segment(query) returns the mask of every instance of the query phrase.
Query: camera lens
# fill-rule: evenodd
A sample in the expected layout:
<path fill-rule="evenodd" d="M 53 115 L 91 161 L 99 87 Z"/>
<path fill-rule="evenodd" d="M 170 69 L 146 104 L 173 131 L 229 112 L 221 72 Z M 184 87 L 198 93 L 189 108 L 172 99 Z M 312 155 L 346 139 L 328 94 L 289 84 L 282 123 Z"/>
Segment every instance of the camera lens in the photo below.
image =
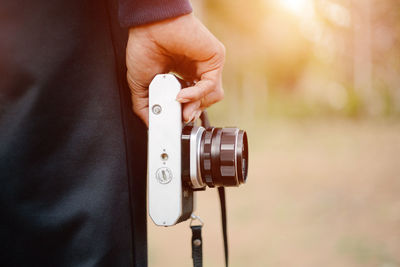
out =
<path fill-rule="evenodd" d="M 241 184 L 246 182 L 248 169 L 248 144 L 246 132 L 237 128 L 218 128 L 210 127 L 203 133 L 200 145 L 200 164 L 201 176 L 204 181 L 209 187 L 220 186 L 238 186 Z"/>

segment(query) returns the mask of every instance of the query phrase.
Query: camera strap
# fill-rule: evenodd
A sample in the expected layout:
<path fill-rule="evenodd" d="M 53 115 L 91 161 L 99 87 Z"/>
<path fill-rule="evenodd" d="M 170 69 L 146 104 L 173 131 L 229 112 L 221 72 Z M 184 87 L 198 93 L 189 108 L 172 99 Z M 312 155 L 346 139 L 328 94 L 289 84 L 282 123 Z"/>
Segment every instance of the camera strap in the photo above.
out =
<path fill-rule="evenodd" d="M 202 267 L 202 232 L 203 222 L 199 217 L 194 214 L 191 214 L 191 218 L 190 227 L 192 230 L 192 237 L 191 241 L 192 245 L 192 255 L 193 263 L 194 267 Z M 195 225 L 194 222 L 196 220 L 200 223 L 197 225 Z"/>
<path fill-rule="evenodd" d="M 202 231 L 203 223 L 200 218 L 193 214 L 191 216 L 192 220 L 191 221 L 190 226 L 192 230 L 192 237 L 191 241 L 192 245 L 192 251 L 193 267 L 203 267 L 202 260 Z M 225 187 L 218 187 L 218 191 L 221 209 L 221 216 L 223 236 L 224 248 L 225 262 L 225 266 L 228 267 L 228 250 L 227 227 L 226 208 Z M 197 219 L 200 223 L 200 225 L 192 225 L 193 221 Z"/>
<path fill-rule="evenodd" d="M 224 248 L 225 262 L 225 266 L 228 267 L 228 257 L 229 259 L 228 250 L 228 246 L 227 227 L 227 221 L 226 208 L 225 189 L 224 187 L 218 187 L 218 192 L 220 201 L 221 211 L 221 217 L 223 236 Z"/>
<path fill-rule="evenodd" d="M 190 226 L 192 230 L 192 252 L 193 266 L 196 267 L 202 267 L 202 238 L 201 233 L 202 229 L 202 225 L 192 225 L 194 226 Z"/>

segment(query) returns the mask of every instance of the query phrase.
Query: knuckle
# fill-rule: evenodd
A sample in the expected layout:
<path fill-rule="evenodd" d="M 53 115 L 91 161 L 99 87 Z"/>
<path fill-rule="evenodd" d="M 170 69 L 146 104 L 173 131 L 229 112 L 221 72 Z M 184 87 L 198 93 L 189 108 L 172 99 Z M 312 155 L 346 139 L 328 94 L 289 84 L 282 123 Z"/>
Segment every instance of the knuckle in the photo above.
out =
<path fill-rule="evenodd" d="M 215 64 L 219 65 L 225 61 L 225 57 L 226 51 L 225 47 L 221 42 L 217 42 L 214 47 L 214 49 L 213 54 L 214 52 L 213 59 Z"/>

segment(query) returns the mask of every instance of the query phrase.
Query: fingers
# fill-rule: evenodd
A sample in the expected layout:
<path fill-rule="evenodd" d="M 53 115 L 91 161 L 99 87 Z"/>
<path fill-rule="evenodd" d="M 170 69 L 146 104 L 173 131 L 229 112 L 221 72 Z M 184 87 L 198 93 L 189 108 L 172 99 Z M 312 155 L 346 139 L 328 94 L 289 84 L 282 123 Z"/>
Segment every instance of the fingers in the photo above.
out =
<path fill-rule="evenodd" d="M 182 89 L 179 93 L 177 97 L 177 100 L 182 103 L 186 103 L 188 102 L 200 100 L 215 89 L 219 78 L 218 75 L 218 70 L 214 70 L 201 77 L 201 81 L 199 81 L 193 86 Z"/>
<path fill-rule="evenodd" d="M 208 31 L 206 27 L 192 15 L 182 16 L 170 22 L 181 26 L 174 31 L 173 36 L 180 42 L 174 42 L 166 28 L 153 34 L 153 38 L 157 38 L 158 43 L 163 43 L 166 50 L 171 54 L 174 61 L 173 70 L 181 76 L 185 78 L 190 77 L 189 81 L 197 80 L 198 82 L 193 86 L 184 89 L 177 95 L 177 100 L 182 103 L 188 103 L 202 100 L 201 104 L 202 108 L 207 107 L 216 102 L 222 100 L 223 95 L 222 82 L 222 71 L 225 59 L 225 48 L 223 44 Z"/>
<path fill-rule="evenodd" d="M 220 101 L 224 98 L 224 91 L 221 85 L 220 87 L 219 85 L 218 89 L 215 90 L 206 95 L 201 102 L 202 103 L 201 108 L 204 109 L 210 106 L 215 103 L 219 102 Z"/>
<path fill-rule="evenodd" d="M 206 108 L 217 102 L 222 100 L 224 96 L 224 92 L 220 83 L 216 86 L 217 90 L 211 90 L 203 89 L 206 93 L 205 97 L 200 97 L 204 94 L 196 92 L 192 93 L 194 91 L 198 90 L 198 88 L 195 88 L 196 86 L 183 89 L 181 92 L 184 90 L 193 91 L 189 93 L 197 96 L 201 98 L 197 100 L 190 100 L 186 102 L 188 98 L 181 98 L 181 101 L 179 101 L 179 97 L 176 99 L 183 104 L 183 109 L 182 114 L 184 122 L 189 122 L 198 119 L 200 116 L 202 111 Z"/>
<path fill-rule="evenodd" d="M 188 87 L 181 90 L 177 96 L 176 100 L 181 103 L 186 103 L 198 101 L 201 101 L 201 108 L 205 108 L 217 102 L 222 100 L 224 96 L 224 91 L 222 88 L 221 76 L 220 73 L 222 71 L 218 70 L 214 70 L 201 77 L 201 80 L 193 86 Z"/>
<path fill-rule="evenodd" d="M 196 102 L 192 102 L 184 104 L 183 103 L 182 112 L 183 121 L 187 123 L 195 120 L 199 118 L 201 114 L 202 110 L 200 106 L 201 106 L 201 101 L 194 101 Z"/>
<path fill-rule="evenodd" d="M 206 78 L 201 80 L 193 86 L 182 89 L 177 96 L 177 101 L 181 103 L 199 102 L 200 104 L 199 108 L 204 109 L 217 102 L 222 100 L 224 96 L 224 92 L 222 86 L 220 77 L 217 77 L 218 80 L 216 81 Z"/>
<path fill-rule="evenodd" d="M 202 77 L 202 79 L 193 86 L 182 89 L 177 96 L 177 101 L 183 104 L 183 118 L 185 122 L 189 122 L 198 119 L 204 109 L 219 101 L 223 100 L 224 93 L 221 79 L 220 70 L 213 70 Z"/>
<path fill-rule="evenodd" d="M 182 118 L 186 121 L 199 117 L 203 109 L 221 100 L 224 94 L 222 87 L 222 70 L 225 58 L 225 48 L 207 29 L 203 24 L 193 16 L 189 14 L 151 24 L 130 28 L 127 49 L 127 55 L 126 59 L 128 74 L 128 80 L 132 95 L 133 110 L 148 126 L 148 87 L 152 79 L 156 74 L 165 73 L 172 71 L 191 82 L 198 81 L 195 85 L 184 89 L 178 94 L 177 99 L 183 106 Z"/>
<path fill-rule="evenodd" d="M 198 101 L 200 100 L 201 102 L 200 108 L 203 109 L 223 99 L 224 93 L 222 86 L 222 71 L 224 63 L 225 57 L 225 48 L 219 41 L 215 41 L 213 45 L 213 50 L 209 51 L 212 55 L 206 59 L 198 61 L 196 65 L 198 74 L 199 80 L 194 86 L 188 87 L 181 90 L 177 97 L 177 101 L 181 103 L 188 103 Z"/>

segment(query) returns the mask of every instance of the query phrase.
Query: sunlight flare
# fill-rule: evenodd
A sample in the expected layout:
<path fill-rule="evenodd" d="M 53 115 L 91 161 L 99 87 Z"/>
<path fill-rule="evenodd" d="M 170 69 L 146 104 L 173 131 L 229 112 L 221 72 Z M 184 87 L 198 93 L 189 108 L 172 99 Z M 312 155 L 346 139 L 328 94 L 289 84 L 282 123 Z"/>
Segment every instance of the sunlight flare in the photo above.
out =
<path fill-rule="evenodd" d="M 281 5 L 290 11 L 297 14 L 300 14 L 306 10 L 304 9 L 307 9 L 310 3 L 309 4 L 309 0 L 280 0 Z"/>

